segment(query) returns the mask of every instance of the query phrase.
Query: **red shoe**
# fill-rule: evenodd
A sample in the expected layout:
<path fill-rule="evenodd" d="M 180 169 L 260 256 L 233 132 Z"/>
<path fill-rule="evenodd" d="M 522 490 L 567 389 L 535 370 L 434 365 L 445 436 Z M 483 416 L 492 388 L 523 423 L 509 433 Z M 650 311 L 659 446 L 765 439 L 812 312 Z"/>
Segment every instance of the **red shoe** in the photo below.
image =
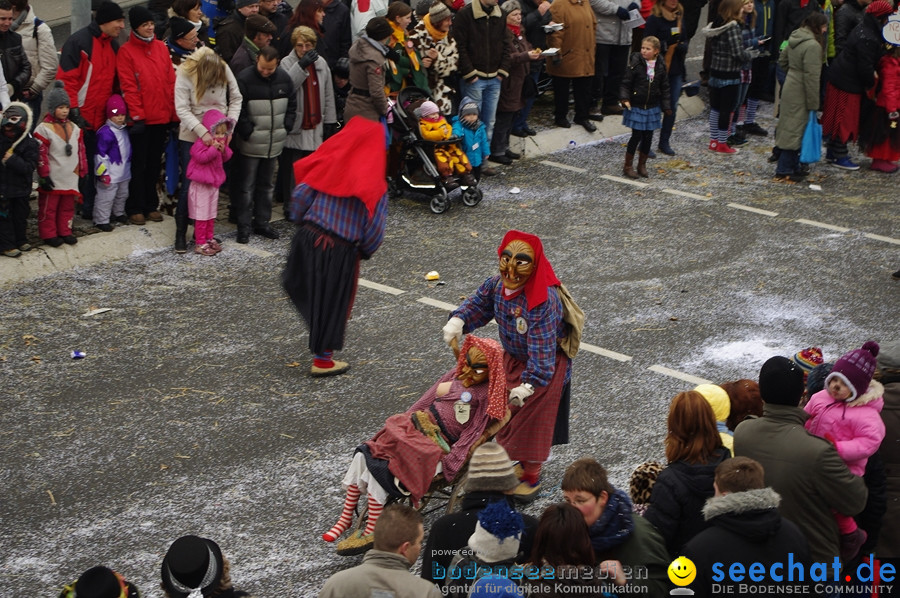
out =
<path fill-rule="evenodd" d="M 871 170 L 878 171 L 886 173 L 893 173 L 900 169 L 898 165 L 886 160 L 877 159 L 873 159 L 870 168 Z"/>
<path fill-rule="evenodd" d="M 740 151 L 731 147 L 726 143 L 718 143 L 715 151 L 718 153 L 731 154 L 736 154 Z"/>
<path fill-rule="evenodd" d="M 708 149 L 711 151 L 716 152 L 717 150 L 718 142 L 715 140 L 711 140 Z"/>

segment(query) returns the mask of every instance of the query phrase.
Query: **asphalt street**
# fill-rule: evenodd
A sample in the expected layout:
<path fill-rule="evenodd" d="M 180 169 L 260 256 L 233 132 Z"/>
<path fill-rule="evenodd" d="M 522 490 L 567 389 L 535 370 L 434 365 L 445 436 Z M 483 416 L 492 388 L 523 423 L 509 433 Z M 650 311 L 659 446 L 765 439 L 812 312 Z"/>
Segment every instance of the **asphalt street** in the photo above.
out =
<path fill-rule="evenodd" d="M 831 361 L 870 338 L 884 342 L 900 338 L 900 284 L 889 277 L 900 265 L 900 226 L 895 178 L 865 171 L 849 173 L 817 165 L 809 181 L 823 190 L 773 182 L 768 141 L 758 139 L 733 158 L 707 152 L 704 118 L 679 123 L 673 141 L 678 157 L 655 160 L 643 187 L 621 181 L 622 138 L 513 164 L 483 184 L 486 199 L 472 209 L 455 202 L 450 212 L 434 216 L 419 198 L 392 199 L 385 245 L 361 269 L 362 282 L 342 357 L 353 365 L 347 376 L 323 380 L 309 379 L 305 328 L 279 286 L 293 225 L 279 221 L 280 241 L 253 238 L 245 247 L 226 234 L 224 251 L 214 258 L 157 251 L 11 285 L 0 282 L 0 402 L 0 482 L 5 489 L 0 508 L 0 585 L 13 597 L 53 593 L 95 563 L 115 567 L 140 587 L 144 596 L 159 596 L 159 563 L 170 541 L 191 532 L 217 540 L 231 561 L 234 584 L 259 596 L 314 596 L 329 575 L 360 560 L 337 557 L 321 537 L 341 511 L 340 481 L 356 445 L 370 437 L 390 414 L 403 410 L 454 363 L 440 335 L 448 311 L 496 270 L 496 248 L 504 232 L 512 227 L 539 234 L 557 274 L 586 312 L 585 347 L 573 365 L 572 444 L 554 449 L 533 514 L 561 498 L 558 482 L 567 463 L 589 454 L 608 466 L 614 484 L 625 485 L 632 467 L 649 458 L 662 459 L 667 405 L 673 395 L 700 382 L 755 378 L 764 359 L 817 344 Z M 442 285 L 424 280 L 430 270 L 439 271 Z M 71 359 L 73 349 L 87 353 L 85 359 Z"/>

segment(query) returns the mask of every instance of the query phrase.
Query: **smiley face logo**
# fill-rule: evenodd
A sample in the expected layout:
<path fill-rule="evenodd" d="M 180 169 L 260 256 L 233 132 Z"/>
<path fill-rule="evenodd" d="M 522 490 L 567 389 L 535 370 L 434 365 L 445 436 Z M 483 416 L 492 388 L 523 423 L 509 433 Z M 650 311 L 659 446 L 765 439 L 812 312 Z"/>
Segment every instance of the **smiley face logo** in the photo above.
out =
<path fill-rule="evenodd" d="M 693 562 L 684 556 L 681 556 L 671 562 L 667 570 L 670 581 L 677 586 L 686 586 L 692 583 L 696 576 L 696 568 Z"/>

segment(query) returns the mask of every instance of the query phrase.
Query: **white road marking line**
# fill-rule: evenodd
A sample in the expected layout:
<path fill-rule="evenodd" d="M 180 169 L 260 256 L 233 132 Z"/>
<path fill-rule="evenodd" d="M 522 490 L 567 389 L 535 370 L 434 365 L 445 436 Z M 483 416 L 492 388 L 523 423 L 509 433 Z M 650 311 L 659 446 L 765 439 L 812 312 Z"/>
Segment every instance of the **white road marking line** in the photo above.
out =
<path fill-rule="evenodd" d="M 734 203 L 729 203 L 728 206 L 733 208 L 767 216 L 772 217 L 778 216 L 778 212 L 773 212 L 752 207 Z"/>
<path fill-rule="evenodd" d="M 850 229 L 833 225 L 828 224 L 804 219 L 796 219 L 796 222 L 812 226 L 830 230 L 843 233 L 846 233 L 850 231 Z"/>
<path fill-rule="evenodd" d="M 900 245 L 900 239 L 897 239 L 874 234 L 870 233 L 864 233 L 864 236 L 871 239 L 885 242 Z"/>
<path fill-rule="evenodd" d="M 683 191 L 674 189 L 663 189 L 662 192 L 680 196 L 695 199 L 706 201 L 710 201 L 712 198 L 701 195 Z"/>
<path fill-rule="evenodd" d="M 630 356 L 623 354 L 599 347 L 598 346 L 582 342 L 580 344 L 580 348 L 586 351 L 616 360 L 622 362 L 627 362 L 634 359 Z"/>
<path fill-rule="evenodd" d="M 688 382 L 696 384 L 712 384 L 711 381 L 678 371 L 659 365 L 653 365 L 647 369 L 667 376 L 668 376 Z"/>
<path fill-rule="evenodd" d="M 610 175 L 601 175 L 600 178 L 601 178 L 642 188 L 648 187 L 650 183 L 645 183 L 624 178 Z"/>
<path fill-rule="evenodd" d="M 276 254 L 250 246 L 246 244 L 234 244 L 236 245 L 231 245 L 242 251 L 261 257 L 272 257 Z"/>
<path fill-rule="evenodd" d="M 543 160 L 539 163 L 546 165 L 574 172 L 581 173 L 586 173 L 588 170 L 581 168 L 572 166 L 556 162 L 547 160 Z"/>
<path fill-rule="evenodd" d="M 365 287 L 383 292 L 389 294 L 393 295 L 397 295 L 404 294 L 406 291 L 395 288 L 378 283 L 359 278 L 359 285 Z"/>
<path fill-rule="evenodd" d="M 451 311 L 455 310 L 458 306 L 434 299 L 426 297 L 422 297 L 416 300 L 419 302 L 434 307 Z"/>

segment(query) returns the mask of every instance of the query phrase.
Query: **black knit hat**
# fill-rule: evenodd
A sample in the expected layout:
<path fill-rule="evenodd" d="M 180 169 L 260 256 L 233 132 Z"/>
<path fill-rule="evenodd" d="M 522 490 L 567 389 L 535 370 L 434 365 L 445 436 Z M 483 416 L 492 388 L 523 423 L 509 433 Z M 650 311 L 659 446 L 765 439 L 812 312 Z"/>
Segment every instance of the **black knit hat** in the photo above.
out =
<path fill-rule="evenodd" d="M 380 41 L 390 37 L 393 33 L 393 30 L 388 20 L 383 17 L 375 17 L 370 19 L 365 28 L 366 35 L 373 40 Z"/>
<path fill-rule="evenodd" d="M 134 31 L 143 24 L 149 21 L 154 21 L 154 15 L 150 10 L 142 6 L 133 6 L 129 11 L 128 15 L 129 19 L 129 23 L 132 31 Z"/>
<path fill-rule="evenodd" d="M 124 13 L 121 7 L 117 4 L 108 0 L 103 2 L 102 2 L 96 11 L 95 18 L 96 23 L 100 25 L 117 20 L 124 19 Z"/>
<path fill-rule="evenodd" d="M 170 28 L 170 39 L 174 41 L 182 38 L 192 31 L 195 27 L 188 20 L 181 17 L 172 17 L 169 22 Z"/>
<path fill-rule="evenodd" d="M 789 358 L 780 356 L 770 358 L 764 363 L 760 371 L 759 378 L 760 395 L 765 403 L 797 407 L 804 390 L 804 383 L 803 370 Z"/>
<path fill-rule="evenodd" d="M 96 566 L 84 572 L 74 584 L 74 598 L 120 598 L 124 594 L 127 598 L 138 597 L 139 593 L 136 587 L 123 579 L 117 574 L 105 566 Z"/>

